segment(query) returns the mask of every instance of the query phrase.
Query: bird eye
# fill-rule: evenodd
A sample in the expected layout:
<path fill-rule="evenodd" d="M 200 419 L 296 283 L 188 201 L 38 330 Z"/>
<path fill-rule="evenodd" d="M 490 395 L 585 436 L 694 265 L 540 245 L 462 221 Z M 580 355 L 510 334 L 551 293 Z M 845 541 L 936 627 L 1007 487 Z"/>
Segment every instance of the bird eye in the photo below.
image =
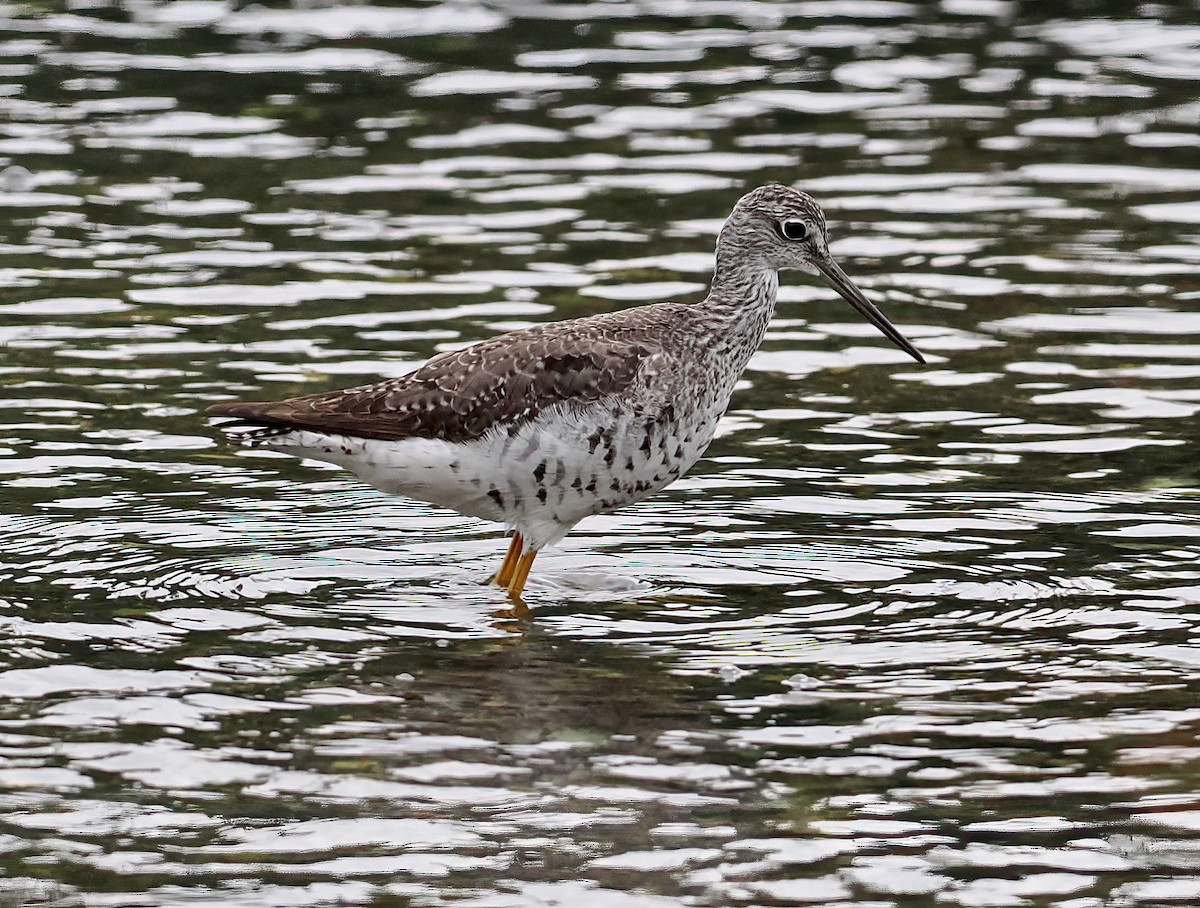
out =
<path fill-rule="evenodd" d="M 786 239 L 793 240 L 802 240 L 806 238 L 808 234 L 808 227 L 805 222 L 796 220 L 785 221 L 781 225 L 781 233 Z"/>

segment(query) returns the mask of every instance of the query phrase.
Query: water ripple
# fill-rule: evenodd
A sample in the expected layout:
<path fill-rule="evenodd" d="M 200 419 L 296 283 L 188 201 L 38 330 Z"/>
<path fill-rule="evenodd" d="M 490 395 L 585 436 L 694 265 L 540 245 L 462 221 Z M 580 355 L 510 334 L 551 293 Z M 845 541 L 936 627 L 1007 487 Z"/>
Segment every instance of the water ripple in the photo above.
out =
<path fill-rule="evenodd" d="M 756 904 L 1154 906 L 1197 902 L 1199 809 L 1190 774 L 1197 762 L 1200 574 L 1192 422 L 1198 409 L 1196 136 L 1200 34 L 1185 3 L 1096 7 L 1085 19 L 997 0 L 944 0 L 935 13 L 904 1 L 483 4 L 456 0 L 414 8 L 308 3 L 289 9 L 207 2 L 0 10 L 0 209 L 0 277 L 10 291 L 0 306 L 0 628 L 0 902 L 35 905 L 174 905 L 667 906 Z M 221 444 L 201 416 L 205 404 L 230 397 L 280 397 L 402 374 L 427 357 L 515 327 L 703 293 L 722 216 L 741 189 L 771 179 L 810 189 L 828 208 L 835 255 L 932 361 L 918 371 L 819 283 L 787 275 L 777 316 L 707 457 L 693 474 L 642 506 L 589 522 L 540 559 L 528 591 L 537 621 L 517 622 L 485 579 L 503 554 L 498 533 L 445 511 L 380 496 L 327 467 Z"/>

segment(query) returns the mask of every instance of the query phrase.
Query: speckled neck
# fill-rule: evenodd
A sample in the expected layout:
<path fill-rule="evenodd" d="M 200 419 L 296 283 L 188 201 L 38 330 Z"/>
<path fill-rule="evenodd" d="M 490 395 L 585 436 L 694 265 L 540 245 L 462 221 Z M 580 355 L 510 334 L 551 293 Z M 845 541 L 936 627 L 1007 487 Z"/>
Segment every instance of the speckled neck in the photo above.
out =
<path fill-rule="evenodd" d="M 778 287 L 778 272 L 768 265 L 756 251 L 739 241 L 737 229 L 727 222 L 719 235 L 716 247 L 716 265 L 709 295 L 700 305 L 707 311 L 727 321 L 746 321 L 757 322 L 764 314 L 768 320 L 774 309 Z"/>
<path fill-rule="evenodd" d="M 699 304 L 706 330 L 712 335 L 709 349 L 729 357 L 738 374 L 761 343 L 775 309 L 778 289 L 778 272 L 747 252 L 723 230 L 717 245 L 716 267 L 709 295 Z"/>

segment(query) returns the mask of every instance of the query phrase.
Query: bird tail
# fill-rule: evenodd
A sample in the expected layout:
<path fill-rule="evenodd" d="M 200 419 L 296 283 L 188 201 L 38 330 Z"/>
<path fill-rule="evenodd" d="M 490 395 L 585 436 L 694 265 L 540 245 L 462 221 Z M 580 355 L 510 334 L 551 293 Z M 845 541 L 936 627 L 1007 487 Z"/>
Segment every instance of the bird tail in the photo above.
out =
<path fill-rule="evenodd" d="M 262 418 L 264 413 L 272 404 L 264 402 L 224 401 L 207 406 L 205 413 L 215 416 L 227 416 L 249 421 Z"/>
<path fill-rule="evenodd" d="M 225 401 L 210 406 L 205 410 L 209 415 L 232 417 L 229 419 L 214 423 L 215 427 L 241 442 L 253 446 L 295 431 L 295 427 L 281 424 L 261 416 L 271 404 L 266 403 L 233 401 Z"/>

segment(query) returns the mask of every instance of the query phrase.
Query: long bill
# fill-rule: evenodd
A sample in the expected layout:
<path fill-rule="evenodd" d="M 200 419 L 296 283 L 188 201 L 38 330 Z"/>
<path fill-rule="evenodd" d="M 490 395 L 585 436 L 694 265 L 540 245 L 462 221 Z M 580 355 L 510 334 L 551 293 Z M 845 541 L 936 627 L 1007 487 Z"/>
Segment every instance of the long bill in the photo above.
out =
<path fill-rule="evenodd" d="M 899 331 L 879 309 L 868 300 L 832 258 L 813 260 L 813 264 L 818 268 L 830 286 L 882 333 L 897 346 L 920 363 L 925 364 L 924 357 Z"/>

